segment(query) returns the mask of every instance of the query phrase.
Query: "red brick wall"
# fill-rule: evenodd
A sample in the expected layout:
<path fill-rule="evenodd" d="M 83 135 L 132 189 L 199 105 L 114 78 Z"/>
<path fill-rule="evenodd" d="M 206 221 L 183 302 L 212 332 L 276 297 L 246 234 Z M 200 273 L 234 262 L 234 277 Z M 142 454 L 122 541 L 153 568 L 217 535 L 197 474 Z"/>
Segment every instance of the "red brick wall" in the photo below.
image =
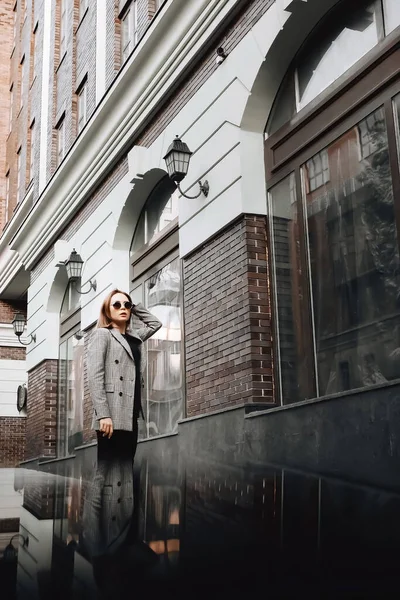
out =
<path fill-rule="evenodd" d="M 50 519 L 54 518 L 55 483 L 53 475 L 42 473 L 40 480 L 28 480 L 24 486 L 24 507 L 39 519 Z M 63 497 L 61 501 L 65 501 Z"/>
<path fill-rule="evenodd" d="M 24 458 L 25 439 L 26 427 L 26 417 L 0 417 L 0 467 L 13 467 L 18 465 Z"/>
<path fill-rule="evenodd" d="M 272 403 L 274 398 L 272 360 L 271 315 L 269 295 L 266 231 L 266 218 L 257 216 L 244 216 L 190 256 L 184 260 L 184 300 L 187 401 L 187 416 L 202 414 L 244 403 L 261 402 Z"/>
<path fill-rule="evenodd" d="M 26 317 L 26 303 L 19 302 L 15 302 L 0 300 L 0 323 L 10 324 L 14 318 L 15 312 L 22 312 Z"/>
<path fill-rule="evenodd" d="M 0 360 L 25 360 L 26 356 L 26 348 L 21 346 L 21 347 L 0 347 Z"/>
<path fill-rule="evenodd" d="M 26 444 L 25 458 L 26 460 L 38 457 L 55 457 L 56 451 L 57 409 L 57 382 L 58 360 L 46 360 L 41 363 L 32 370 L 28 375 L 27 425 L 26 430 L 27 439 Z"/>

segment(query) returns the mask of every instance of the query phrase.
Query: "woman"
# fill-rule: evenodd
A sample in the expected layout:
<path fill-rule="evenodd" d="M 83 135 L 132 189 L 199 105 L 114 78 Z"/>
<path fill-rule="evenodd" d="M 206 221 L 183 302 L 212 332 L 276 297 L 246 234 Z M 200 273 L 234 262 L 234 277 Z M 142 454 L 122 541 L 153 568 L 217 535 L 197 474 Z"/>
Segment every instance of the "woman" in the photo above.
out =
<path fill-rule="evenodd" d="M 112 457 L 117 454 L 134 456 L 136 450 L 138 431 L 138 416 L 143 414 L 141 402 L 141 381 L 145 366 L 142 351 L 142 343 L 154 334 L 162 325 L 160 321 L 140 304 L 133 305 L 130 295 L 114 288 L 103 301 L 97 326 L 92 335 L 88 351 L 88 371 L 89 389 L 94 408 L 93 427 L 97 431 L 98 447 L 98 457 L 103 458 Z M 144 326 L 136 330 L 130 330 L 131 317 L 134 313 L 142 322 Z"/>

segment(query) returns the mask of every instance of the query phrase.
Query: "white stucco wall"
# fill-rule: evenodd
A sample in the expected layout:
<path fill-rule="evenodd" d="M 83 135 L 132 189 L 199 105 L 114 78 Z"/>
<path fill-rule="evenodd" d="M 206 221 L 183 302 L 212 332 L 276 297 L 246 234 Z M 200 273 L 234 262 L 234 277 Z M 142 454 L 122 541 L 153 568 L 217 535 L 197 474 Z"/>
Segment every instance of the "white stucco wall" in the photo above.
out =
<path fill-rule="evenodd" d="M 19 385 L 27 382 L 26 366 L 25 361 L 15 360 L 0 360 L 0 417 L 6 416 L 11 417 L 26 416 L 18 412 L 16 404 L 17 396 L 17 390 Z"/>
<path fill-rule="evenodd" d="M 9 468 L 0 468 L 0 488 L 2 491 L 0 497 L 0 519 L 11 519 L 20 518 L 23 497 L 21 491 L 16 491 L 14 488 L 14 479 L 15 469 Z"/>
<path fill-rule="evenodd" d="M 23 412 L 19 414 L 16 404 L 18 386 L 27 382 L 26 361 L 22 360 L 0 359 L 0 417 L 21 417 L 26 415 Z M 19 342 L 13 331 L 12 324 L 3 324 L 0 324 L 0 347 L 12 348 L 21 347 Z M 26 341 L 26 335 L 23 335 L 21 340 Z"/>

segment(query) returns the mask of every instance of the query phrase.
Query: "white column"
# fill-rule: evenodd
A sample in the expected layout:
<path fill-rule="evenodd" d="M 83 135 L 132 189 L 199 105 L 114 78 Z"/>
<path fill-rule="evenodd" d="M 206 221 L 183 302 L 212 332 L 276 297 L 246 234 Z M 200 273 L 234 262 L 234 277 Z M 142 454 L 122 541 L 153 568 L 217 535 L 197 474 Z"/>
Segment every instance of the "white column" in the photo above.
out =
<path fill-rule="evenodd" d="M 42 80 L 41 103 L 41 118 L 40 141 L 39 185 L 39 195 L 41 194 L 46 185 L 47 157 L 47 152 L 52 150 L 48 148 L 48 129 L 49 107 L 49 98 L 52 91 L 49 86 L 50 76 L 50 58 L 52 25 L 51 21 L 52 11 L 52 4 L 51 0 L 45 0 L 44 4 L 43 19 L 43 43 L 42 66 Z"/>
<path fill-rule="evenodd" d="M 106 0 L 97 0 L 96 13 L 96 106 L 98 105 L 106 90 L 106 48 L 107 44 L 106 27 L 107 5 Z"/>

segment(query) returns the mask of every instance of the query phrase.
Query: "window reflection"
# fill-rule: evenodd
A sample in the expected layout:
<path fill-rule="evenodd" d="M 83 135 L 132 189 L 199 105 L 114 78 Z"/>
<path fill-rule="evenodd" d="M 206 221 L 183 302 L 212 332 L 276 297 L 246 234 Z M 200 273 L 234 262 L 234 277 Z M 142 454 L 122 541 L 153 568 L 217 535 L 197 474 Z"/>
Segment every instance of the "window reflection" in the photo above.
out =
<path fill-rule="evenodd" d="M 84 347 L 84 339 L 78 339 L 73 335 L 60 345 L 59 364 L 58 405 L 58 456 L 66 456 L 73 453 L 75 447 L 80 446 L 83 442 L 83 421 L 84 373 L 83 369 Z"/>
<path fill-rule="evenodd" d="M 270 190 L 271 227 L 280 375 L 283 403 L 289 403 L 309 397 L 310 393 L 325 395 L 391 381 L 400 375 L 400 267 L 387 134 L 384 112 L 381 108 L 369 115 L 328 147 L 301 166 L 305 223 L 299 223 L 299 199 L 295 196 L 293 174 Z M 305 231 L 305 260 L 309 259 L 310 284 L 307 269 L 301 266 L 303 231 Z M 311 307 L 305 305 L 305 292 L 309 284 L 311 289 Z M 314 384 L 306 377 L 314 377 L 314 364 L 317 372 Z M 307 364 L 306 353 L 313 356 Z M 312 336 L 306 336 L 311 326 Z M 395 109 L 400 107 L 396 98 Z"/>
<path fill-rule="evenodd" d="M 144 294 L 144 302 L 148 309 L 159 318 L 163 325 L 161 329 L 146 342 L 144 349 L 147 355 L 147 369 L 143 401 L 143 408 L 146 419 L 146 431 L 141 431 L 141 437 L 151 437 L 157 435 L 172 433 L 177 431 L 178 421 L 183 416 L 182 373 L 181 363 L 182 357 L 181 304 L 181 284 L 180 259 L 176 258 L 159 271 L 133 292 L 134 301 L 140 301 L 138 291 Z"/>
<path fill-rule="evenodd" d="M 352 11 L 349 17 L 347 12 L 345 23 L 338 28 L 329 30 L 329 34 L 325 35 L 322 42 L 318 45 L 314 44 L 308 54 L 302 56 L 299 63 L 298 72 L 298 96 L 297 100 L 298 110 L 302 109 L 331 84 L 335 81 L 378 43 L 378 37 L 374 5 L 356 11 Z"/>
<path fill-rule="evenodd" d="M 384 0 L 384 5 L 380 2 L 365 2 L 365 6 L 345 11 L 344 1 L 339 14 L 331 12 L 318 29 L 316 34 L 311 35 L 289 70 L 280 88 L 271 111 L 265 132 L 270 136 L 291 119 L 344 74 L 380 42 L 377 23 L 385 10 L 385 33 L 387 34 L 400 24 L 400 3 L 396 0 Z"/>
<path fill-rule="evenodd" d="M 305 374 L 307 373 L 306 352 L 306 341 L 302 325 L 303 303 L 304 294 L 302 289 L 300 251 L 300 236 L 301 226 L 298 215 L 295 185 L 295 176 L 292 174 L 270 190 L 271 222 L 271 234 L 273 242 L 273 271 L 276 299 L 275 303 L 277 315 L 280 361 L 279 365 L 281 394 L 284 402 L 295 402 L 309 396 Z"/>
<path fill-rule="evenodd" d="M 312 296 L 314 315 L 319 392 L 323 395 L 388 381 L 398 376 L 399 366 L 393 354 L 400 343 L 400 269 L 386 128 L 383 110 L 378 109 L 326 149 L 329 163 L 330 179 L 322 188 L 313 189 L 306 164 L 302 169 L 307 220 L 312 282 Z"/>
<path fill-rule="evenodd" d="M 176 186 L 168 177 L 164 177 L 159 183 L 152 192 L 140 216 L 133 240 L 131 251 L 131 255 L 133 255 L 147 245 L 151 245 L 157 238 L 161 232 L 165 230 L 168 226 L 178 215 L 178 196 L 176 193 Z"/>

